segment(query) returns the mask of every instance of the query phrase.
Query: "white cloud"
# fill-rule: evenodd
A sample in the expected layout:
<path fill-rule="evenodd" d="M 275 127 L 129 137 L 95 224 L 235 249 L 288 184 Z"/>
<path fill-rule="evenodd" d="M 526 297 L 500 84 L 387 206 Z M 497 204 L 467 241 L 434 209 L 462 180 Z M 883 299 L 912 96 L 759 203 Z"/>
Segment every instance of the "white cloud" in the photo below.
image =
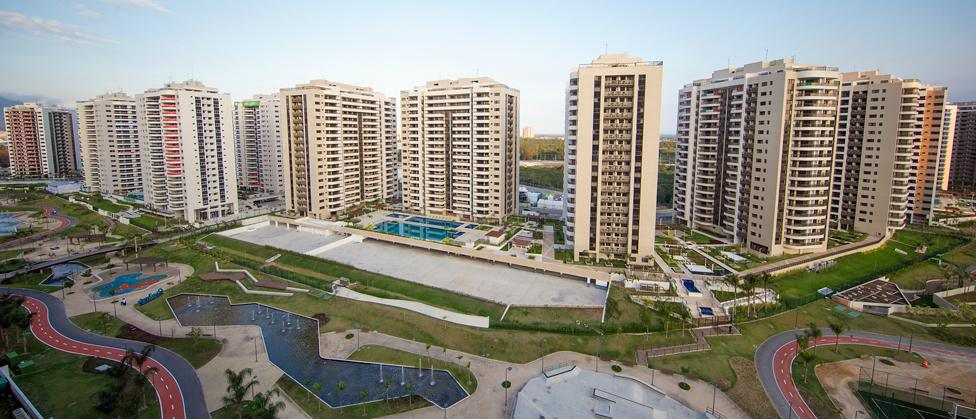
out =
<path fill-rule="evenodd" d="M 172 13 L 171 11 L 155 0 L 101 0 L 106 3 L 107 3 L 139 7 L 162 13 Z"/>
<path fill-rule="evenodd" d="M 116 41 L 98 37 L 81 32 L 69 25 L 64 24 L 54 20 L 45 20 L 39 17 L 30 17 L 16 12 L 6 11 L 0 11 L 0 29 L 4 29 L 12 32 L 21 32 L 36 35 L 48 36 L 59 40 L 81 44 L 103 44 L 116 43 Z"/>
<path fill-rule="evenodd" d="M 79 15 L 87 17 L 96 18 L 100 16 L 100 13 L 94 10 L 83 4 L 76 3 L 72 5 L 72 9 Z"/>

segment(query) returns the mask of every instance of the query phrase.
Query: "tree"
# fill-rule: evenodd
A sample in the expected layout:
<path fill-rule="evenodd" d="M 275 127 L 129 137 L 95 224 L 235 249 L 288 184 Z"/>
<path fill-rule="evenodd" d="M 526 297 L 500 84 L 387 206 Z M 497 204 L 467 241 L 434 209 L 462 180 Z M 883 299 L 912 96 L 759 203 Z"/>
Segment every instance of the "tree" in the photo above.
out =
<path fill-rule="evenodd" d="M 812 363 L 816 360 L 816 355 L 810 352 L 803 351 L 799 355 L 798 360 L 804 368 L 804 383 L 807 383 L 809 368 Z"/>
<path fill-rule="evenodd" d="M 245 401 L 248 393 L 259 383 L 257 379 L 252 377 L 252 368 L 245 368 L 238 372 L 229 369 L 225 370 L 225 376 L 229 384 L 226 389 L 227 393 L 222 399 L 223 405 L 231 409 L 237 414 L 238 418 L 242 418 L 246 405 Z"/>
<path fill-rule="evenodd" d="M 321 384 L 317 382 L 313 382 L 311 388 L 312 386 L 312 391 L 316 394 L 318 394 L 321 390 L 322 385 Z M 321 403 L 317 403 L 317 410 L 319 410 L 321 406 Z"/>
<path fill-rule="evenodd" d="M 346 389 L 346 383 L 343 381 L 339 381 L 336 385 L 336 389 L 341 399 L 342 394 Z M 340 406 L 340 415 L 342 412 L 342 406 Z"/>
<path fill-rule="evenodd" d="M 366 392 L 365 390 L 360 392 L 360 401 L 362 405 L 363 403 L 363 416 L 366 416 L 366 409 L 365 400 L 367 399 L 368 395 L 367 390 Z"/>
<path fill-rule="evenodd" d="M 814 348 L 814 352 L 816 352 L 816 342 L 823 334 L 821 329 L 816 326 L 816 324 L 812 322 L 808 324 L 808 328 L 805 333 L 811 338 L 810 342 Z"/>
<path fill-rule="evenodd" d="M 835 335 L 835 352 L 839 351 L 838 350 L 839 342 L 839 337 L 845 330 L 847 326 L 842 323 L 834 321 L 829 321 L 828 323 L 831 330 Z"/>
<path fill-rule="evenodd" d="M 736 273 L 729 273 L 723 277 L 723 282 L 729 285 L 733 286 L 734 293 L 732 307 L 732 313 L 731 320 L 734 325 L 735 319 L 735 315 L 737 310 L 736 303 L 738 293 L 739 279 Z"/>
<path fill-rule="evenodd" d="M 273 400 L 280 395 L 280 391 L 276 388 L 272 388 L 262 393 L 257 393 L 251 401 L 246 406 L 245 410 L 249 419 L 275 419 L 280 412 L 284 409 L 285 405 L 281 400 Z"/>
<path fill-rule="evenodd" d="M 805 334 L 803 335 L 796 335 L 796 342 L 798 349 L 800 353 L 805 352 L 809 346 L 809 336 Z"/>
<path fill-rule="evenodd" d="M 191 331 L 187 335 L 191 337 L 193 344 L 194 349 L 198 346 L 199 338 L 202 336 L 203 332 L 201 328 L 197 327 L 191 327 Z"/>

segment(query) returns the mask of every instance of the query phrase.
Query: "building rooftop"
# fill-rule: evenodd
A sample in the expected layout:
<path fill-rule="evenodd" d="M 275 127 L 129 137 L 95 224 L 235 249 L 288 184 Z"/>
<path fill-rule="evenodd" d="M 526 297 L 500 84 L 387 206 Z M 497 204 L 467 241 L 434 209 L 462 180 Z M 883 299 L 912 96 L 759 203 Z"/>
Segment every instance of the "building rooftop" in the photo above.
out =
<path fill-rule="evenodd" d="M 897 284 L 891 282 L 884 278 L 880 278 L 851 288 L 838 293 L 834 296 L 850 301 L 870 303 L 896 305 L 910 305 L 907 299 L 901 291 Z"/>
<path fill-rule="evenodd" d="M 707 418 L 705 414 L 694 411 L 646 383 L 627 377 L 584 370 L 569 364 L 547 372 L 530 380 L 517 395 L 513 418 L 520 419 L 558 418 L 562 419 L 599 417 L 604 418 Z"/>

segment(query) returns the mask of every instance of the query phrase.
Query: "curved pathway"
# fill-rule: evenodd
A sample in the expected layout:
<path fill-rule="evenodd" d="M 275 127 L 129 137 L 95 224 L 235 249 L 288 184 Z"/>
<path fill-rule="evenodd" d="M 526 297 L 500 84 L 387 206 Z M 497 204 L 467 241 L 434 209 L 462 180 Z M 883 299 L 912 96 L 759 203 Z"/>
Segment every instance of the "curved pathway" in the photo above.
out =
<path fill-rule="evenodd" d="M 58 226 L 50 230 L 39 232 L 32 235 L 13 240 L 0 244 L 0 249 L 4 249 L 16 247 L 26 243 L 33 242 L 45 237 L 55 234 L 60 231 L 78 224 L 77 218 L 55 214 L 56 208 L 49 206 L 43 207 L 18 207 L 21 208 L 38 208 L 44 210 L 44 217 L 53 219 L 59 222 Z"/>
<path fill-rule="evenodd" d="M 780 333 L 769 338 L 758 348 L 755 355 L 757 372 L 767 395 L 782 418 L 794 417 L 804 419 L 812 419 L 817 417 L 800 395 L 792 376 L 792 365 L 799 352 L 795 339 L 798 334 L 802 334 L 804 330 L 794 330 Z M 902 337 L 854 331 L 839 336 L 839 344 L 856 344 L 891 349 L 908 349 L 908 344 Z M 912 352 L 953 356 L 976 361 L 976 350 L 939 343 L 919 340 L 912 342 Z M 835 345 L 836 341 L 830 329 L 822 329 L 824 337 L 810 341 L 810 347 Z"/>
<path fill-rule="evenodd" d="M 26 297 L 24 307 L 36 314 L 32 321 L 31 330 L 35 337 L 47 345 L 65 352 L 114 360 L 122 359 L 128 348 L 138 352 L 149 344 L 140 342 L 108 337 L 90 333 L 75 326 L 66 315 L 62 302 L 53 296 L 37 291 L 18 289 L 1 289 L 0 293 L 10 293 Z M 200 382 L 193 367 L 180 356 L 162 347 L 157 346 L 145 364 L 160 370 L 150 380 L 158 395 L 162 418 L 167 419 L 200 418 L 209 416 Z"/>

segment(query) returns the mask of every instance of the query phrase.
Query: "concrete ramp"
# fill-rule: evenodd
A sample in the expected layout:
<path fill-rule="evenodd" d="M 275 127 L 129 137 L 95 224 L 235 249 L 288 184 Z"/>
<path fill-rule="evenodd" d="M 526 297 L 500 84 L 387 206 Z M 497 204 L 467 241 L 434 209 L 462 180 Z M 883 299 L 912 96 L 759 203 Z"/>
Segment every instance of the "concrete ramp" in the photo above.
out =
<path fill-rule="evenodd" d="M 353 235 L 344 238 L 324 245 L 314 249 L 305 253 L 308 255 L 315 256 L 346 244 L 353 243 L 359 243 L 363 242 L 364 238 L 363 236 Z"/>

